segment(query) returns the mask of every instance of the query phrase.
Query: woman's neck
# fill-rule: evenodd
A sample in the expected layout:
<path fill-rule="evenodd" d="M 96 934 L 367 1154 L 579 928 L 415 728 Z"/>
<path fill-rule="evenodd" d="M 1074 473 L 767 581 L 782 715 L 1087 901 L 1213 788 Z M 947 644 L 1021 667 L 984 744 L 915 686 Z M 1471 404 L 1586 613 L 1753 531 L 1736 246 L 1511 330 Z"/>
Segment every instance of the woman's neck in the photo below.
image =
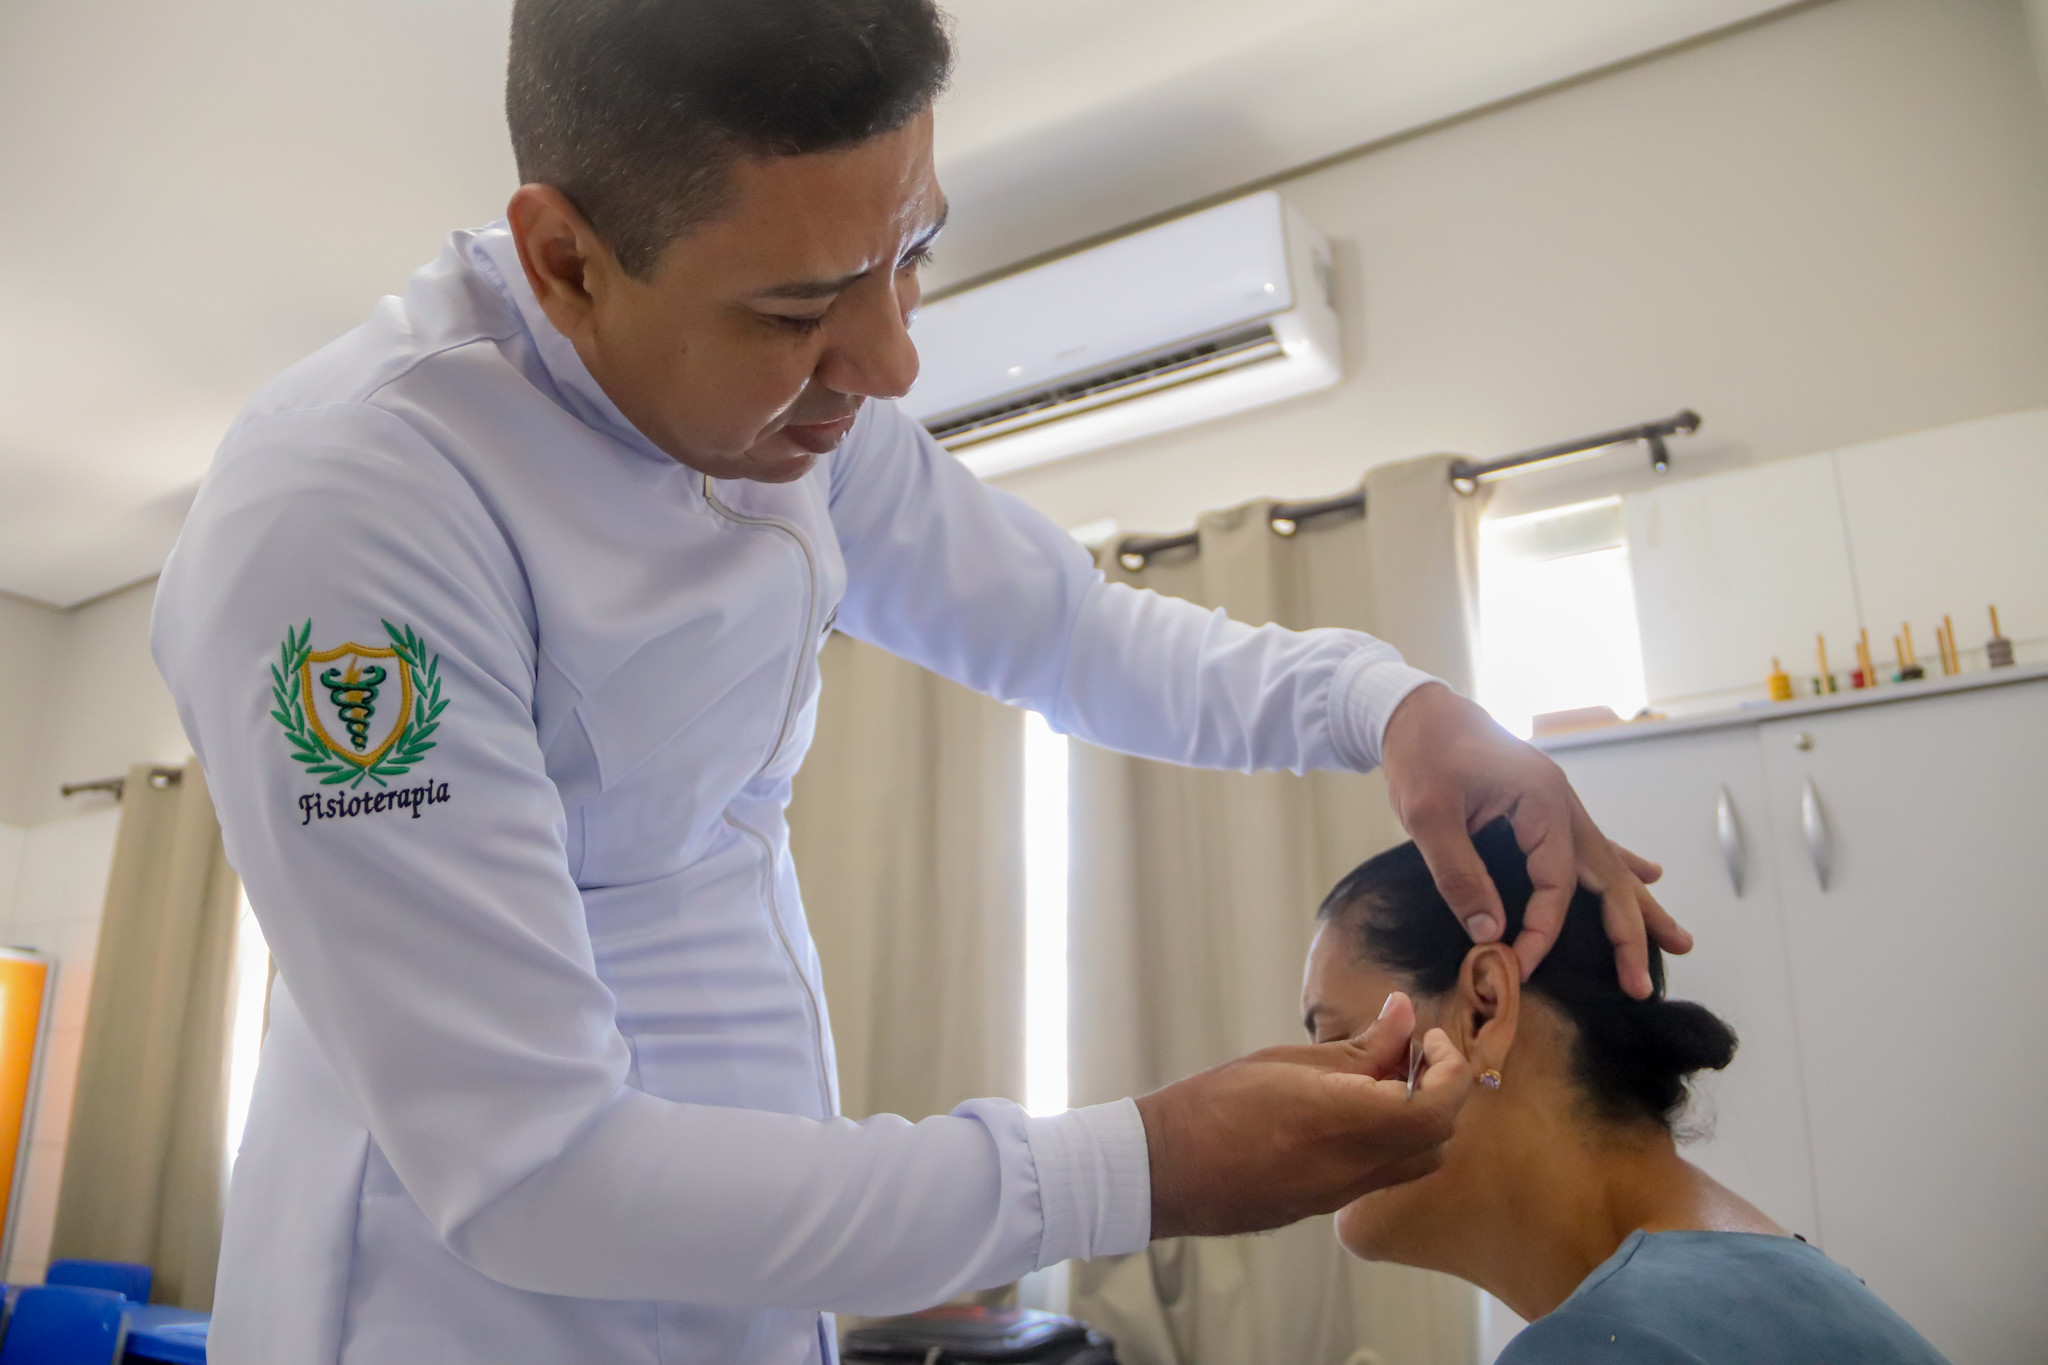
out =
<path fill-rule="evenodd" d="M 1546 1139 L 1515 1144 L 1523 1160 L 1496 1165 L 1456 1229 L 1446 1227 L 1445 1264 L 1437 1266 L 1479 1285 L 1530 1321 L 1554 1310 L 1635 1231 L 1709 1230 L 1784 1233 L 1776 1224 L 1682 1158 L 1669 1134 L 1650 1128 L 1592 1133 L 1572 1124 L 1542 1135 Z"/>

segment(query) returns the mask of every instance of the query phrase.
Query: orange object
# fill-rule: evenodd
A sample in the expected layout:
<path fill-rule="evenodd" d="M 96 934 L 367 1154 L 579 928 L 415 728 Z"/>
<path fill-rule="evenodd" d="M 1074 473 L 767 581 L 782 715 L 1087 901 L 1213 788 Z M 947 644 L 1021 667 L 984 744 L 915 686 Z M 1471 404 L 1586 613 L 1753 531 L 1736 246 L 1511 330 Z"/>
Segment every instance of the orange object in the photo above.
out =
<path fill-rule="evenodd" d="M 1770 699 L 1774 701 L 1787 701 L 1793 699 L 1793 688 L 1790 676 L 1784 672 L 1778 658 L 1774 656 L 1772 660 L 1772 670 L 1767 679 Z"/>
<path fill-rule="evenodd" d="M 1937 636 L 1942 652 L 1942 664 L 1944 676 L 1954 676 L 1960 672 L 1959 656 L 1955 647 L 1952 621 L 1948 615 L 1944 614 L 1941 627 L 1937 630 Z"/>
<path fill-rule="evenodd" d="M 49 959 L 20 949 L 0 949 L 0 1210 L 12 1211 L 11 1204 L 25 1157 L 25 1131 L 36 1080 L 36 1065 L 51 966 Z"/>
<path fill-rule="evenodd" d="M 1857 688 L 1874 687 L 1877 681 L 1873 660 L 1870 653 L 1867 628 L 1860 628 L 1856 652 L 1858 663 L 1858 669 L 1852 680 L 1852 685 Z"/>

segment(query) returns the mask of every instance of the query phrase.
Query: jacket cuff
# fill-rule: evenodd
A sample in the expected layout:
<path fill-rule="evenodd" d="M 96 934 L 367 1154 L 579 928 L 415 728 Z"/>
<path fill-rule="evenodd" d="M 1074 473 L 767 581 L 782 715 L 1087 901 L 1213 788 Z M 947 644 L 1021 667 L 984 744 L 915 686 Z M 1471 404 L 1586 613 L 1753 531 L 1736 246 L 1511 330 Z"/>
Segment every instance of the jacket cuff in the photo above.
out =
<path fill-rule="evenodd" d="M 1339 666 L 1331 684 L 1331 736 L 1338 755 L 1355 771 L 1366 772 L 1380 766 L 1385 728 L 1397 707 L 1416 687 L 1441 680 L 1373 647 L 1359 649 Z"/>
<path fill-rule="evenodd" d="M 1124 1254 L 1143 1249 L 1149 1243 L 1151 1222 L 1149 1155 L 1143 1123 L 1134 1100 L 1128 1098 L 1026 1120 L 1026 1134 L 1036 1168 L 1043 1224 L 1037 1267 L 1042 1268 L 1062 1261 Z"/>

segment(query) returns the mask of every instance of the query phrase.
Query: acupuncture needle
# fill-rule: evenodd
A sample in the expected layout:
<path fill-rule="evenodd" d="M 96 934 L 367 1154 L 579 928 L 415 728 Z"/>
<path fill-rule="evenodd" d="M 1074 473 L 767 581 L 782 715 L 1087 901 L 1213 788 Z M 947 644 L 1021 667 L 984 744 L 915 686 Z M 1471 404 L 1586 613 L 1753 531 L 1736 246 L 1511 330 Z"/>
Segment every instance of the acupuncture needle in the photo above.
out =
<path fill-rule="evenodd" d="M 1407 1079 L 1407 1097 L 1412 1099 L 1423 1058 L 1423 1052 L 1421 1040 L 1411 1035 Z"/>

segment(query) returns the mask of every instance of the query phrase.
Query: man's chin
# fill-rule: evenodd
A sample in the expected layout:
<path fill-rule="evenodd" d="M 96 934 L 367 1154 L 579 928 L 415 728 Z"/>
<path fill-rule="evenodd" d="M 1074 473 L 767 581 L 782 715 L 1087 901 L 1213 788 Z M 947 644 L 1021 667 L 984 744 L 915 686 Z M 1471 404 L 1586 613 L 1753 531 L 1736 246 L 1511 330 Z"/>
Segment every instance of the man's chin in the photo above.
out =
<path fill-rule="evenodd" d="M 714 457 L 699 455 L 680 459 L 686 464 L 714 478 L 742 480 L 773 484 L 792 482 L 802 478 L 815 467 L 819 458 L 837 447 L 851 429 L 851 418 L 839 422 L 806 426 L 787 425 L 763 435 L 739 454 Z"/>
<path fill-rule="evenodd" d="M 815 467 L 819 456 L 808 451 L 794 450 L 763 458 L 750 457 L 748 461 L 749 468 L 743 477 L 753 481 L 776 484 L 792 482 L 802 478 Z"/>
<path fill-rule="evenodd" d="M 773 484 L 789 483 L 801 479 L 816 466 L 817 457 L 806 451 L 771 450 L 761 444 L 738 455 L 719 457 L 696 455 L 676 458 L 678 462 L 700 474 L 722 481 L 746 481 Z"/>
<path fill-rule="evenodd" d="M 739 477 L 759 483 L 793 483 L 817 468 L 817 453 L 791 444 L 777 434 L 755 444 L 738 459 L 743 471 Z"/>
<path fill-rule="evenodd" d="M 685 464 L 715 479 L 748 481 L 775 484 L 792 482 L 802 478 L 814 468 L 820 456 L 786 441 L 779 432 L 763 438 L 738 454 L 718 457 L 699 456 L 683 460 Z"/>

